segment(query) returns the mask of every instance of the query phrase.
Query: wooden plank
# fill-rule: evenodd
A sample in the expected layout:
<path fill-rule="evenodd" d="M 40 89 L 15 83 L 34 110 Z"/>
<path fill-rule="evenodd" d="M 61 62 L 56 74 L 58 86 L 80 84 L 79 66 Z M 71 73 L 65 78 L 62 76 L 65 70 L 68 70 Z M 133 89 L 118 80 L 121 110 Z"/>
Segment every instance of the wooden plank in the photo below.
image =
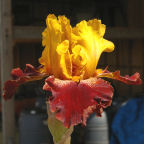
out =
<path fill-rule="evenodd" d="M 139 27 L 143 26 L 142 23 L 142 19 L 143 19 L 141 11 L 141 7 L 143 10 L 143 4 L 142 6 L 140 1 L 142 0 L 128 0 L 128 1 L 127 5 L 128 4 L 127 8 L 128 12 L 127 10 L 128 20 L 128 26 L 131 27 Z"/>
<path fill-rule="evenodd" d="M 0 53 L 1 71 L 1 86 L 3 87 L 4 82 L 10 78 L 10 72 L 13 66 L 13 58 L 12 39 L 12 31 L 11 12 L 11 0 L 0 0 Z M 2 120 L 3 138 L 3 144 L 14 144 L 15 132 L 15 128 L 14 109 L 14 99 L 13 99 L 6 101 L 2 98 Z"/>
<path fill-rule="evenodd" d="M 44 29 L 44 27 L 32 26 L 14 26 L 13 33 L 14 41 L 15 43 L 24 42 L 34 42 L 41 41 L 42 37 L 42 32 Z"/>
<path fill-rule="evenodd" d="M 126 39 L 128 40 L 133 39 L 131 40 L 140 39 L 144 39 L 144 28 L 134 28 L 120 27 L 117 27 L 113 28 L 107 28 L 105 37 L 107 38 L 114 39 Z"/>
<path fill-rule="evenodd" d="M 34 42 L 38 41 L 41 42 L 42 36 L 42 32 L 44 29 L 44 27 L 32 26 L 14 26 L 13 31 L 14 40 L 16 43 L 19 42 Z M 114 28 L 107 28 L 106 31 L 105 38 L 112 39 L 144 39 L 144 28 L 134 28 L 120 27 L 116 27 Z"/>

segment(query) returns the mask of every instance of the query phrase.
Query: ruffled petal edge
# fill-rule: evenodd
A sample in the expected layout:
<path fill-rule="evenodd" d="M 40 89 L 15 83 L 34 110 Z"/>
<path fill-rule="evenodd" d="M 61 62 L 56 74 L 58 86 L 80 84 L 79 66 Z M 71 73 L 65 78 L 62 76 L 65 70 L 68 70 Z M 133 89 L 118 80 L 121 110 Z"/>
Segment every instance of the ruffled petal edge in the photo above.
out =
<path fill-rule="evenodd" d="M 111 85 L 107 81 L 103 80 L 100 78 L 90 78 L 85 80 L 81 80 L 79 83 L 71 80 L 62 80 L 58 79 L 53 76 L 49 76 L 45 81 L 45 84 L 43 88 L 44 90 L 52 92 L 52 96 L 50 96 L 49 100 L 48 100 L 51 112 L 55 113 L 57 119 L 64 123 L 65 127 L 70 128 L 68 127 L 76 125 L 80 123 L 81 123 L 86 126 L 86 123 L 88 116 L 95 111 L 97 116 L 101 116 L 104 107 L 105 108 L 111 105 L 113 93 L 113 89 Z"/>
<path fill-rule="evenodd" d="M 116 80 L 118 80 L 126 84 L 133 85 L 138 85 L 142 84 L 142 81 L 140 77 L 140 74 L 137 72 L 130 76 L 128 75 L 122 76 L 120 75 L 120 71 L 119 70 L 114 72 L 110 72 L 106 69 L 102 71 L 101 69 L 101 72 L 96 73 L 96 77 L 105 77 L 110 78 Z"/>
<path fill-rule="evenodd" d="M 40 68 L 36 68 L 33 66 L 29 64 L 26 64 L 26 69 L 25 67 L 24 73 L 20 68 L 16 68 L 11 71 L 12 80 L 9 80 L 4 83 L 3 92 L 3 98 L 6 100 L 11 99 L 14 94 L 19 86 L 22 84 L 26 83 L 27 82 L 38 80 L 39 80 L 47 76 L 47 74 L 45 73 L 40 73 L 39 69 L 41 68 L 39 67 Z"/>

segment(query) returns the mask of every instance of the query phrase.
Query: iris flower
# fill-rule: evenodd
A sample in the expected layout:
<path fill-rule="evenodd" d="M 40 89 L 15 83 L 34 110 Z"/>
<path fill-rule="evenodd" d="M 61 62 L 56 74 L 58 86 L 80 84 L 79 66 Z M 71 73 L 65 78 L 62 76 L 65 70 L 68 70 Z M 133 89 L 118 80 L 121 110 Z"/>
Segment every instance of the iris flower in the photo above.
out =
<path fill-rule="evenodd" d="M 53 92 L 48 101 L 50 111 L 55 114 L 56 119 L 62 122 L 66 128 L 76 125 L 80 123 L 86 125 L 86 121 L 89 115 L 94 112 L 100 117 L 103 109 L 110 105 L 112 101 L 113 93 L 113 89 L 110 83 L 101 77 L 105 77 L 117 80 L 127 84 L 134 84 L 136 85 L 141 84 L 140 74 L 136 72 L 133 76 L 121 76 L 119 71 L 111 72 L 106 69 L 97 69 L 97 65 L 100 57 L 103 52 L 112 52 L 114 49 L 114 44 L 111 42 L 103 38 L 105 32 L 106 26 L 100 22 L 102 20 L 95 19 L 87 21 L 83 20 L 74 27 L 70 26 L 70 21 L 64 16 L 58 16 L 58 19 L 54 14 L 49 14 L 46 20 L 46 27 L 42 34 L 42 44 L 44 48 L 42 55 L 39 59 L 40 67 L 36 68 L 29 64 L 26 64 L 25 70 L 23 71 L 19 68 L 13 69 L 11 73 L 13 80 L 10 80 L 5 83 L 3 97 L 7 99 L 11 98 L 17 89 L 19 85 L 30 81 L 39 80 L 45 77 L 45 83 L 43 87 L 43 90 L 49 91 Z"/>

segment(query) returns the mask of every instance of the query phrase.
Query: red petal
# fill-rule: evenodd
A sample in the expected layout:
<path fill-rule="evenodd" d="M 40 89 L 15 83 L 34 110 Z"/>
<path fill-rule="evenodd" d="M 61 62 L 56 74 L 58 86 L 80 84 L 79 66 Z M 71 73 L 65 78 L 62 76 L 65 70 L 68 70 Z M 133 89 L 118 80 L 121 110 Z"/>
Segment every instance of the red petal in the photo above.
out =
<path fill-rule="evenodd" d="M 25 74 L 23 72 L 20 68 L 16 68 L 12 70 L 11 75 L 13 79 L 17 79 Z"/>
<path fill-rule="evenodd" d="M 52 96 L 50 97 L 49 102 L 50 108 L 52 112 L 56 112 L 56 118 L 64 123 L 65 126 L 68 127 L 82 123 L 85 125 L 86 123 L 87 118 L 91 113 L 95 111 L 99 117 L 101 114 L 103 109 L 111 104 L 111 102 L 113 94 L 113 89 L 111 85 L 106 81 L 103 80 L 99 78 L 91 78 L 86 80 L 82 80 L 78 83 L 75 82 L 71 80 L 60 80 L 53 77 L 55 76 L 50 76 L 50 77 L 46 79 L 46 82 L 43 88 L 45 90 L 51 91 L 52 92 Z"/>
<path fill-rule="evenodd" d="M 121 82 L 132 85 L 140 85 L 142 82 L 140 78 L 140 74 L 137 72 L 131 76 L 125 75 L 127 76 L 120 76 L 120 71 L 111 72 L 107 71 L 102 72 L 104 73 L 100 73 L 96 76 L 99 77 L 105 77 L 110 78 L 121 81 Z"/>
<path fill-rule="evenodd" d="M 3 96 L 5 100 L 9 99 L 13 96 L 16 91 L 16 90 L 19 86 L 20 85 L 27 82 L 37 80 L 39 80 L 46 76 L 46 74 L 42 73 L 41 73 L 35 68 L 31 65 L 30 64 L 26 64 L 26 67 L 24 72 L 19 68 L 13 69 L 11 73 L 11 77 L 12 75 L 13 80 L 9 80 L 5 82 L 3 90 L 4 92 L 3 91 Z"/>

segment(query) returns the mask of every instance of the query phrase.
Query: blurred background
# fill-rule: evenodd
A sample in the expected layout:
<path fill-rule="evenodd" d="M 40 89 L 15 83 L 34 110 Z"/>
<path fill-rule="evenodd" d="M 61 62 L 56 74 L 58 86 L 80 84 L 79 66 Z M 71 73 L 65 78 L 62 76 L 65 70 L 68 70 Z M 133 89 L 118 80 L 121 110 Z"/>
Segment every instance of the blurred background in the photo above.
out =
<path fill-rule="evenodd" d="M 136 72 L 140 73 L 143 80 L 144 66 L 144 0 L 88 0 L 84 1 L 76 0 L 0 0 L 0 47 L 1 51 L 0 62 L 0 72 L 1 90 L 5 80 L 10 79 L 10 72 L 13 67 L 20 67 L 24 70 L 25 64 L 29 63 L 35 66 L 38 66 L 38 59 L 41 55 L 43 48 L 41 42 L 42 38 L 41 34 L 45 27 L 45 20 L 48 14 L 52 13 L 56 15 L 65 15 L 70 19 L 72 27 L 73 26 L 82 20 L 87 20 L 95 18 L 101 19 L 103 24 L 107 26 L 105 37 L 115 43 L 115 51 L 111 53 L 103 53 L 98 64 L 98 68 L 104 68 L 108 66 L 110 71 L 120 70 L 122 76 L 127 74 L 131 75 Z M 41 128 L 41 132 L 35 134 L 35 138 L 40 136 L 38 144 L 52 143 L 51 137 L 48 130 L 47 131 L 45 122 L 47 118 L 45 101 L 46 97 L 45 95 L 49 95 L 42 91 L 43 80 L 39 82 L 26 84 L 21 86 L 15 95 L 14 99 L 6 102 L 1 99 L 0 112 L 0 131 L 0 143 L 9 144 L 29 144 L 25 139 L 32 139 L 34 132 Z M 112 129 L 111 128 L 114 116 L 122 103 L 134 98 L 139 98 L 143 96 L 144 89 L 144 85 L 136 86 L 129 86 L 116 81 L 111 81 L 111 82 L 115 89 L 114 100 L 110 108 L 106 109 L 107 119 L 108 120 L 109 140 L 110 141 L 112 133 Z M 84 143 L 83 137 L 85 129 L 78 126 L 74 133 L 73 143 L 78 144 Z M 34 124 L 32 129 L 27 134 L 22 131 L 27 131 L 30 126 L 36 122 L 37 128 Z M 78 139 L 77 133 L 81 133 Z M 40 143 L 40 139 L 45 140 Z M 50 138 L 46 138 L 48 134 Z M 42 124 L 39 120 L 42 119 Z M 30 144 L 34 144 L 31 141 Z"/>

